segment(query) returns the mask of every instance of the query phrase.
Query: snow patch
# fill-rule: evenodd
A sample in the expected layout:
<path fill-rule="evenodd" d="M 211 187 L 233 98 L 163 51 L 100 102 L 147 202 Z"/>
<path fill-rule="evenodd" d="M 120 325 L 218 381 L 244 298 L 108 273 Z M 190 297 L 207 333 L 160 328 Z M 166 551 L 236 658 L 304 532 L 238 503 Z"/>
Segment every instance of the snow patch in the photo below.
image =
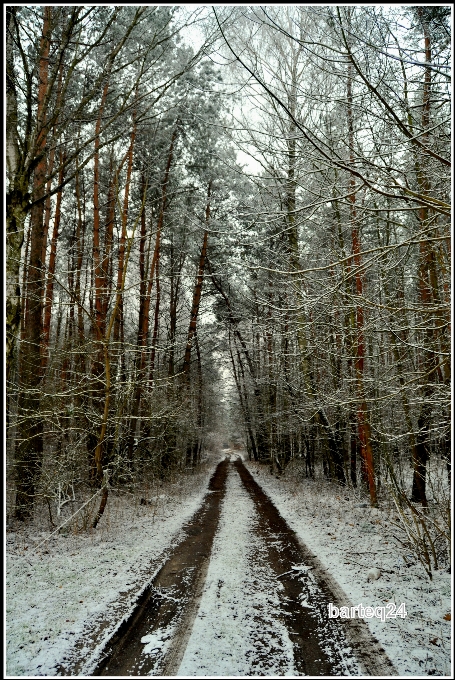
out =
<path fill-rule="evenodd" d="M 323 480 L 300 479 L 293 470 L 277 478 L 270 474 L 267 467 L 247 461 L 246 465 L 278 509 L 282 516 L 304 544 L 316 555 L 329 573 L 340 585 L 350 600 L 345 605 L 383 606 L 391 601 L 398 607 L 404 601 L 408 617 L 383 621 L 376 618 L 365 620 L 371 632 L 380 643 L 393 663 L 400 676 L 451 675 L 451 622 L 443 619 L 444 615 L 451 610 L 451 575 L 442 570 L 433 572 L 433 582 L 428 580 L 422 568 L 412 555 L 408 555 L 390 535 L 390 511 L 386 508 L 379 510 L 369 508 L 368 503 L 359 500 L 354 491 L 347 488 L 340 493 L 340 487 Z M 368 579 L 367 574 L 373 571 L 372 563 L 380 573 L 380 578 Z M 421 650 L 418 657 L 413 652 L 417 649 Z"/>
<path fill-rule="evenodd" d="M 221 676 L 270 675 L 289 676 L 296 675 L 293 660 L 293 646 L 286 628 L 279 619 L 280 607 L 279 591 L 282 587 L 267 561 L 266 549 L 255 531 L 256 508 L 249 495 L 243 487 L 237 472 L 230 470 L 227 481 L 226 493 L 222 506 L 219 527 L 215 537 L 205 586 L 191 635 L 178 672 L 179 676 Z"/>

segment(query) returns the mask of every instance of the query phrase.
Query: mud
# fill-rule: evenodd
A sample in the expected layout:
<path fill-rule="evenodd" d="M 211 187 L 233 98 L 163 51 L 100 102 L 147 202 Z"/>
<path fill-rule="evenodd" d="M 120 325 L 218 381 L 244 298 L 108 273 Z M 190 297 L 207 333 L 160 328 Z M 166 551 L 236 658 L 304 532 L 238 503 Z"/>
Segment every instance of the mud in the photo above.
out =
<path fill-rule="evenodd" d="M 104 650 L 103 658 L 92 675 L 99 676 L 127 676 L 162 675 L 167 674 L 167 663 L 178 654 L 182 636 L 186 628 L 187 613 L 193 600 L 193 594 L 199 590 L 205 575 L 214 536 L 217 528 L 221 502 L 225 492 L 225 484 L 229 464 L 227 459 L 218 465 L 209 483 L 209 490 L 200 509 L 184 528 L 186 537 L 175 549 L 146 591 L 142 595 L 130 617 L 123 622 Z M 172 640 L 162 651 L 158 647 L 155 654 L 143 654 L 144 644 L 140 642 L 144 636 L 152 634 L 160 630 L 165 637 L 167 631 Z"/>
<path fill-rule="evenodd" d="M 237 458 L 233 464 L 257 509 L 256 528 L 266 547 L 268 561 L 282 585 L 281 598 L 281 615 L 293 644 L 295 668 L 298 674 L 311 676 L 364 675 L 379 676 L 396 675 L 396 671 L 378 642 L 371 635 L 365 622 L 357 620 L 328 619 L 328 602 L 337 606 L 350 605 L 347 597 L 317 559 L 290 528 L 241 460 Z M 227 476 L 232 464 L 226 459 L 217 466 L 210 481 L 208 491 L 201 507 L 185 527 L 185 537 L 175 548 L 154 579 L 137 600 L 130 615 L 124 620 L 104 648 L 101 659 L 92 675 L 112 677 L 151 676 L 174 677 L 177 673 L 186 648 L 203 590 L 213 541 L 218 525 Z M 144 638 L 150 642 L 149 649 L 145 650 Z M 58 675 L 69 675 L 61 667 Z"/>
<path fill-rule="evenodd" d="M 250 494 L 258 510 L 258 530 L 263 536 L 268 550 L 269 560 L 284 588 L 282 603 L 286 625 L 294 647 L 294 663 L 299 674 L 314 676 L 343 674 L 341 668 L 355 664 L 355 660 L 360 664 L 362 675 L 395 675 L 396 671 L 384 651 L 370 633 L 366 623 L 360 620 L 328 619 L 328 602 L 339 606 L 350 605 L 347 597 L 329 576 L 319 561 L 298 538 L 279 513 L 277 509 L 238 457 L 234 464 L 246 489 Z M 352 656 L 344 652 L 342 658 L 339 650 L 345 650 L 347 645 L 351 646 Z"/>

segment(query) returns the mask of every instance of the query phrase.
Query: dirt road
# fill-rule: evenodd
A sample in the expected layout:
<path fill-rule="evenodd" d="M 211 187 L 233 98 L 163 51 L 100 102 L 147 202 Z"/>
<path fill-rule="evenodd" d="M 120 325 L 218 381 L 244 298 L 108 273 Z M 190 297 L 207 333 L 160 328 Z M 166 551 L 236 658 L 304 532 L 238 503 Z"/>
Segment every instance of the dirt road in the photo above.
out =
<path fill-rule="evenodd" d="M 186 528 L 186 538 L 179 544 L 130 615 L 104 649 L 103 657 L 94 674 L 104 676 L 134 676 L 157 675 L 165 676 L 324 675 L 393 675 L 393 667 L 362 621 L 346 621 L 328 618 L 328 603 L 349 605 L 346 597 L 329 577 L 317 559 L 302 545 L 247 469 L 239 457 L 232 455 L 219 464 L 212 477 L 203 504 Z"/>

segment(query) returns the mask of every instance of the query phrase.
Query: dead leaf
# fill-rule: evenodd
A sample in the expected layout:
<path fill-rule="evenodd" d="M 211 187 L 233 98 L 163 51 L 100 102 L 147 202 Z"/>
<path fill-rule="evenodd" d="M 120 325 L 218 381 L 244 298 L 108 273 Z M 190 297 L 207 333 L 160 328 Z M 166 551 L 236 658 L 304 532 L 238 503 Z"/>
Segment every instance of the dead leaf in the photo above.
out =
<path fill-rule="evenodd" d="M 443 616 L 443 619 L 447 621 L 451 621 L 451 613 L 447 613 L 447 614 Z"/>
<path fill-rule="evenodd" d="M 432 644 L 439 647 L 440 645 L 438 643 L 438 639 L 440 639 L 436 637 L 430 640 L 431 645 Z"/>

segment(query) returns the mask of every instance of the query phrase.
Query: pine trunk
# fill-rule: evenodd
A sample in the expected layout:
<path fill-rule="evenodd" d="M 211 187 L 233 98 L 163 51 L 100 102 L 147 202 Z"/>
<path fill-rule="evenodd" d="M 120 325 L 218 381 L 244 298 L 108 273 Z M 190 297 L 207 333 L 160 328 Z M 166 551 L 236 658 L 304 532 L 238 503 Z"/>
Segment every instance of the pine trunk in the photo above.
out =
<path fill-rule="evenodd" d="M 40 414 L 41 359 L 42 304 L 44 287 L 43 238 L 44 199 L 47 166 L 46 155 L 46 139 L 44 113 L 44 103 L 47 92 L 50 37 L 51 7 L 43 7 L 43 24 L 40 48 L 38 98 L 37 114 L 39 135 L 37 142 L 37 163 L 34 174 L 33 189 L 33 205 L 30 216 L 30 255 L 27 286 L 28 304 L 27 324 L 24 330 L 24 341 L 21 345 L 21 357 L 20 388 L 18 408 L 20 416 L 19 437 L 19 444 L 16 456 L 16 518 L 23 521 L 32 517 L 36 488 L 41 468 L 43 453 L 43 420 Z"/>
<path fill-rule="evenodd" d="M 193 297 L 190 320 L 184 359 L 182 370 L 186 382 L 189 382 L 191 354 L 193 339 L 196 332 L 199 309 L 202 291 L 205 265 L 207 255 L 208 233 L 208 226 L 210 218 L 210 208 L 211 190 L 212 182 L 210 181 L 208 185 L 207 196 L 207 201 L 205 215 L 206 228 L 204 232 L 202 247 L 200 255 L 198 270 L 193 293 Z"/>
<path fill-rule="evenodd" d="M 371 506 L 377 506 L 377 498 L 373 454 L 371 442 L 371 432 L 364 392 L 364 361 L 365 357 L 364 334 L 364 313 L 362 304 L 363 290 L 363 282 L 361 264 L 361 254 L 360 239 L 357 222 L 356 207 L 356 187 L 355 176 L 351 174 L 349 185 L 350 214 L 352 247 L 355 282 L 356 302 L 356 353 L 354 363 L 354 367 L 357 395 L 357 426 L 362 458 L 366 473 L 370 497 Z M 348 68 L 347 91 L 347 106 L 350 164 L 354 167 L 355 160 L 354 147 L 354 131 L 352 97 L 352 65 L 349 61 Z"/>

